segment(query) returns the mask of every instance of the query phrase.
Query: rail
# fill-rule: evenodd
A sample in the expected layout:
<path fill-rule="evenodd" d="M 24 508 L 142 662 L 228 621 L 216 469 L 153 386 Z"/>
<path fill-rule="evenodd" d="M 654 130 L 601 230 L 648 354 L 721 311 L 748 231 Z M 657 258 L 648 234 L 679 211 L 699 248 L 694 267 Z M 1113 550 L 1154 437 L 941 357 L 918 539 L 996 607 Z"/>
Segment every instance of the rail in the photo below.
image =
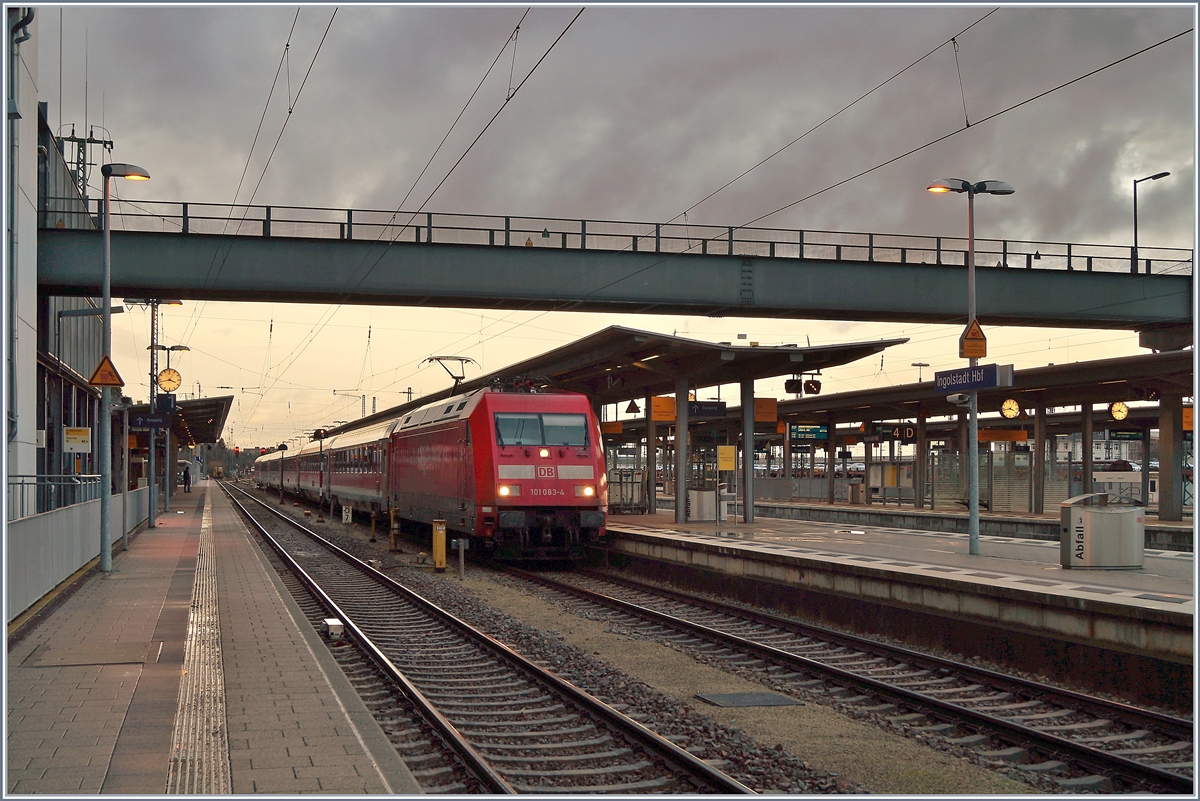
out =
<path fill-rule="evenodd" d="M 7 505 L 7 520 L 11 521 L 100 498 L 101 476 L 97 475 L 9 475 L 8 480 Z"/>
<path fill-rule="evenodd" d="M 236 236 L 277 237 L 509 247 L 638 252 L 906 264 L 966 265 L 967 238 L 817 230 L 595 220 L 285 206 L 260 206 L 152 201 L 113 201 L 112 230 Z M 976 238 L 976 266 L 1111 273 L 1192 275 L 1194 252 L 1190 249 L 1021 240 Z M 85 218 L 47 210 L 39 211 L 39 228 L 97 228 L 102 215 L 98 199 L 96 216 Z"/>

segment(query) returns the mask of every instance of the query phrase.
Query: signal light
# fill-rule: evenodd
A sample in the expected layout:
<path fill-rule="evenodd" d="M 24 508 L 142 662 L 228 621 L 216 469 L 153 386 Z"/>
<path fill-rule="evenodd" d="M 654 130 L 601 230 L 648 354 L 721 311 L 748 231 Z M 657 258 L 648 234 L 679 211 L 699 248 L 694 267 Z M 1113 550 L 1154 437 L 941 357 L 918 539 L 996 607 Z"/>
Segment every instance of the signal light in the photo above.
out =
<path fill-rule="evenodd" d="M 235 456 L 240 455 L 240 447 L 236 447 L 234 448 Z"/>
<path fill-rule="evenodd" d="M 815 395 L 820 393 L 821 389 L 821 381 L 814 379 L 804 381 L 804 389 L 807 394 Z"/>
<path fill-rule="evenodd" d="M 785 393 L 792 394 L 803 394 L 803 382 L 799 379 L 786 379 L 784 385 Z"/>
<path fill-rule="evenodd" d="M 264 447 L 260 447 L 260 455 L 264 455 L 267 453 L 267 449 Z"/>

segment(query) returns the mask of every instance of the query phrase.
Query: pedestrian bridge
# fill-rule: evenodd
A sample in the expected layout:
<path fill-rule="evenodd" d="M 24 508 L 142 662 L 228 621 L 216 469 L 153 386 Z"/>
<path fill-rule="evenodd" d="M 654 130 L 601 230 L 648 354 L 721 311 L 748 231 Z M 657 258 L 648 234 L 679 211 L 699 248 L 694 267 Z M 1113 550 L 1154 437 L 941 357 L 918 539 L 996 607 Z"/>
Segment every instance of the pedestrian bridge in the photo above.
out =
<path fill-rule="evenodd" d="M 112 286 L 114 296 L 222 300 L 393 305 L 942 323 L 963 323 L 966 318 L 966 238 L 785 229 L 268 206 L 138 202 L 115 203 L 112 224 Z M 1192 326 L 1192 250 L 1142 247 L 1136 257 L 1128 246 L 976 239 L 977 316 L 984 324 L 1131 329 L 1187 328 Z M 94 215 L 42 210 L 38 235 L 38 287 L 52 295 L 100 295 L 101 238 Z"/>

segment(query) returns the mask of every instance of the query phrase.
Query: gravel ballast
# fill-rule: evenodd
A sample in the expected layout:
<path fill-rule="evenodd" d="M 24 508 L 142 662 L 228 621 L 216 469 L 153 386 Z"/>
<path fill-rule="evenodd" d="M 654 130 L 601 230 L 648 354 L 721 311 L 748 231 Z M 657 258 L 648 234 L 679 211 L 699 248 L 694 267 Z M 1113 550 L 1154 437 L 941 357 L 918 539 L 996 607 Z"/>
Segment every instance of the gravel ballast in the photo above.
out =
<path fill-rule="evenodd" d="M 816 794 L 843 793 L 934 794 L 1026 794 L 1038 792 L 1036 788 L 974 763 L 969 756 L 933 742 L 924 744 L 810 699 L 792 706 L 725 708 L 696 699 L 697 694 L 759 692 L 766 687 L 704 663 L 674 648 L 602 620 L 587 619 L 517 588 L 517 583 L 500 574 L 468 564 L 465 582 L 459 582 L 455 564 L 445 573 L 435 575 L 428 564 L 419 564 L 415 546 L 404 543 L 405 554 L 388 554 L 386 534 L 372 544 L 361 526 L 307 524 L 358 556 L 380 561 L 379 567 L 414 590 L 667 737 L 761 793 Z"/>

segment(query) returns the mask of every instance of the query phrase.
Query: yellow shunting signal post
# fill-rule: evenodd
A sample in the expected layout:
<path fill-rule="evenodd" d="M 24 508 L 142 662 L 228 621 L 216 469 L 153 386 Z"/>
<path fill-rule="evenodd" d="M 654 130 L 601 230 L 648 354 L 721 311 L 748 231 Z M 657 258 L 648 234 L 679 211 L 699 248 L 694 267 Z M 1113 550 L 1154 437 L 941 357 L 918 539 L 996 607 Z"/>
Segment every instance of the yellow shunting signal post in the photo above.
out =
<path fill-rule="evenodd" d="M 432 520 L 433 532 L 433 563 L 435 573 L 445 572 L 446 566 L 446 520 Z"/>

